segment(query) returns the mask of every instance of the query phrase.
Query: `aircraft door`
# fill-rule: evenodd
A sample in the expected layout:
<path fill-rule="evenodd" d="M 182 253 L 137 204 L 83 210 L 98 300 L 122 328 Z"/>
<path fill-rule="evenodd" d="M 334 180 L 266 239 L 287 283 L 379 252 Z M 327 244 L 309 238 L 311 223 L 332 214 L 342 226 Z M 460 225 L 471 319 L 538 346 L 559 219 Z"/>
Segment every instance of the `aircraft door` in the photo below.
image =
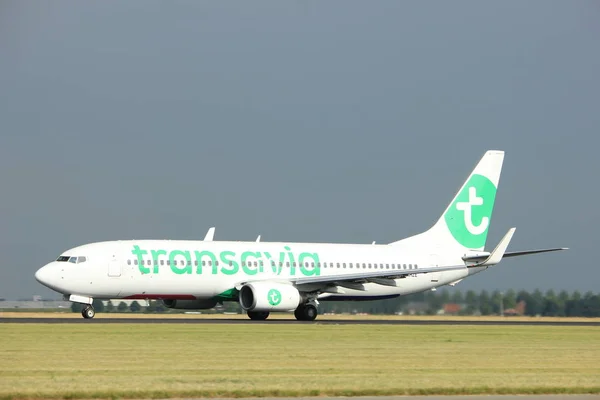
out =
<path fill-rule="evenodd" d="M 121 269 L 121 265 L 116 257 L 114 254 L 108 264 L 108 276 L 111 277 L 120 277 L 122 272 Z"/>

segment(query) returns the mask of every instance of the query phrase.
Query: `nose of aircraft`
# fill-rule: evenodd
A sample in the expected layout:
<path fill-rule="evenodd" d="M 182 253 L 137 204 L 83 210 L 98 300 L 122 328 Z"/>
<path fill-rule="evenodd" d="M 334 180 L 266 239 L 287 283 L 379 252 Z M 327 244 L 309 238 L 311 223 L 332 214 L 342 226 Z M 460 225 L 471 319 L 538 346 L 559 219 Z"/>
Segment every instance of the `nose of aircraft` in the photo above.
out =
<path fill-rule="evenodd" d="M 35 274 L 35 279 L 40 283 L 50 288 L 54 289 L 56 286 L 56 282 L 57 278 L 56 269 L 52 262 L 44 266 L 38 270 Z"/>

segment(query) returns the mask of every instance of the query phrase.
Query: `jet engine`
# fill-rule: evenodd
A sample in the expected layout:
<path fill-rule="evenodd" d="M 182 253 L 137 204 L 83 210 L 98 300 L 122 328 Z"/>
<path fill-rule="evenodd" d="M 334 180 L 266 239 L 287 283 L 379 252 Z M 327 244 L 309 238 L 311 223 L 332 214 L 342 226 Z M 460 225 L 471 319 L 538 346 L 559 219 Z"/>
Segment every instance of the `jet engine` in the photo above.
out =
<path fill-rule="evenodd" d="M 166 308 L 177 309 L 209 309 L 215 307 L 218 301 L 211 299 L 182 300 L 166 299 L 162 301 Z"/>
<path fill-rule="evenodd" d="M 296 309 L 302 300 L 302 297 L 297 289 L 290 284 L 276 283 L 265 281 L 248 283 L 240 289 L 239 300 L 241 307 L 246 311 L 256 311 L 260 312 L 277 311 L 291 311 Z"/>

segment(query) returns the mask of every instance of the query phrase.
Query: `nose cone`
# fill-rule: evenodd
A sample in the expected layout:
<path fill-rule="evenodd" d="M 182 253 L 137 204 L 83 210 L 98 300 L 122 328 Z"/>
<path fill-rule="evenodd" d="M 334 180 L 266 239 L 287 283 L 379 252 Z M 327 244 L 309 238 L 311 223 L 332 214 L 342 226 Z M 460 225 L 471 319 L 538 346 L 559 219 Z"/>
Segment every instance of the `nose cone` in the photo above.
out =
<path fill-rule="evenodd" d="M 35 279 L 40 283 L 47 286 L 47 284 L 49 281 L 51 273 L 48 265 L 46 265 L 38 270 L 35 274 Z"/>
<path fill-rule="evenodd" d="M 35 278 L 39 283 L 52 289 L 57 291 L 57 283 L 61 280 L 57 270 L 56 266 L 51 263 L 44 266 L 38 270 L 35 274 Z"/>

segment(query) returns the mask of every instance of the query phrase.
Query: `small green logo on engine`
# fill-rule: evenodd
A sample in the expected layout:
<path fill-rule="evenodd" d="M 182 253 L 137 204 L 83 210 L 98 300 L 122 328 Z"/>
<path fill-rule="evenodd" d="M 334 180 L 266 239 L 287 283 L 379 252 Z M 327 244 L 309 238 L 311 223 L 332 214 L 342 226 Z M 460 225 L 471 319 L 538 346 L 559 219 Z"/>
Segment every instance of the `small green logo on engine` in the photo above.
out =
<path fill-rule="evenodd" d="M 276 306 L 280 304 L 282 299 L 281 293 L 278 290 L 274 289 L 270 289 L 267 296 L 268 297 L 268 301 L 271 306 Z"/>

